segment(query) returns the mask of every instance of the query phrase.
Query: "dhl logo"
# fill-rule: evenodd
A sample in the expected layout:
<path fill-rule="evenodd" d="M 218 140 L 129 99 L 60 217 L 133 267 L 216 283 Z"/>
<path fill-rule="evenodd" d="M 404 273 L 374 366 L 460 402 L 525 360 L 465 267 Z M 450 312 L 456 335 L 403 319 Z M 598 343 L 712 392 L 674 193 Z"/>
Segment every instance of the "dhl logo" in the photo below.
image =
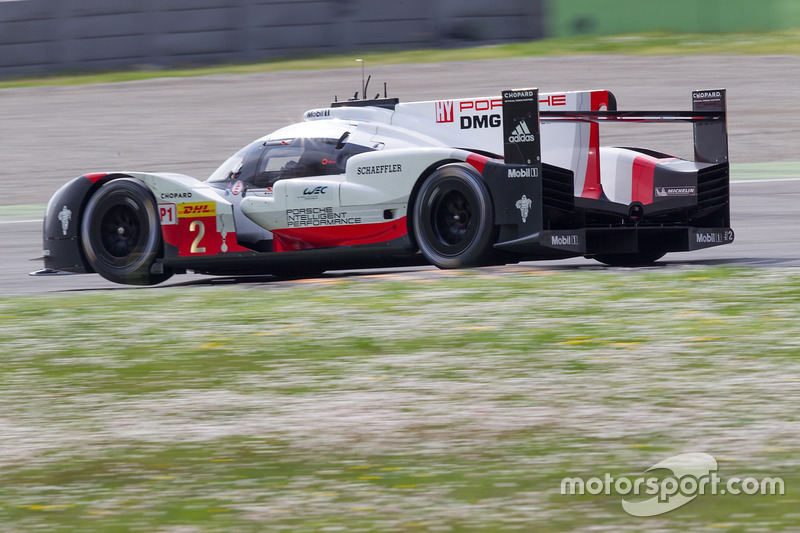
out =
<path fill-rule="evenodd" d="M 194 203 L 188 203 L 178 204 L 178 218 L 201 217 L 212 216 L 216 216 L 215 207 L 215 202 L 196 202 Z"/>

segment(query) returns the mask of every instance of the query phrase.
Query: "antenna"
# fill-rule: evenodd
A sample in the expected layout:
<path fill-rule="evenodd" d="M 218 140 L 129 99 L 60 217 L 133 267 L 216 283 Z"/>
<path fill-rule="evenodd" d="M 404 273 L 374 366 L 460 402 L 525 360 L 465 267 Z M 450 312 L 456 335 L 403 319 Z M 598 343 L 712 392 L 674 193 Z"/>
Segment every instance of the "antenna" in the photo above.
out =
<path fill-rule="evenodd" d="M 376 107 L 395 110 L 395 106 L 399 103 L 399 98 L 388 98 L 387 82 L 383 82 L 383 99 L 381 99 L 381 93 L 378 91 L 372 99 L 368 99 L 367 94 L 372 76 L 367 76 L 365 70 L 365 60 L 361 58 L 354 60 L 361 64 L 362 74 L 362 80 L 361 93 L 357 89 L 351 98 L 339 101 L 338 97 L 334 94 L 334 101 L 330 106 L 334 108 L 343 107 Z"/>
<path fill-rule="evenodd" d="M 365 71 L 364 60 L 362 59 L 356 59 L 356 62 L 360 62 L 361 63 L 362 71 L 362 96 L 365 100 L 366 98 L 366 87 L 365 80 L 364 75 L 365 77 Z"/>

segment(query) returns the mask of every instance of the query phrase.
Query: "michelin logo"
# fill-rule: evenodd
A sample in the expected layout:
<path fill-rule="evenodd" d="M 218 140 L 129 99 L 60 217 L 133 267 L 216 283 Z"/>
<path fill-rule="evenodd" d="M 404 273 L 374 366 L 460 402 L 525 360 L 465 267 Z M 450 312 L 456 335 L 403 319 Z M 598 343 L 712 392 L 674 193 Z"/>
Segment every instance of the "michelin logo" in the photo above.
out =
<path fill-rule="evenodd" d="M 72 213 L 65 204 L 62 209 L 58 214 L 58 219 L 61 224 L 62 230 L 63 235 L 66 236 L 68 231 L 69 225 L 72 218 Z"/>
<path fill-rule="evenodd" d="M 531 132 L 528 126 L 525 121 L 522 121 L 515 129 L 512 134 L 508 139 L 508 143 L 512 143 L 535 142 L 535 136 Z"/>
<path fill-rule="evenodd" d="M 515 207 L 520 210 L 522 221 L 524 223 L 526 223 L 533 203 L 525 194 L 515 203 Z"/>
<path fill-rule="evenodd" d="M 696 194 L 696 188 L 692 186 L 686 187 L 656 187 L 655 192 L 656 197 L 683 196 L 692 196 Z"/>

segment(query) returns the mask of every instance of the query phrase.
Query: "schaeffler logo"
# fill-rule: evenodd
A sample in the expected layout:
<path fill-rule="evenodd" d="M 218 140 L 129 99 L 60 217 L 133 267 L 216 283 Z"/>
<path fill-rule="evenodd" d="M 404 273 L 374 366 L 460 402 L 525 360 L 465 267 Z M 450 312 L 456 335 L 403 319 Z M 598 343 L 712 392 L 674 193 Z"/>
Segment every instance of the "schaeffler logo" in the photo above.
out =
<path fill-rule="evenodd" d="M 532 134 L 525 121 L 522 121 L 515 129 L 509 137 L 507 142 L 514 143 L 529 142 L 533 142 L 535 139 L 534 135 Z"/>
<path fill-rule="evenodd" d="M 643 476 L 630 476 L 615 478 L 610 474 L 606 473 L 603 478 L 594 477 L 586 480 L 579 478 L 564 478 L 561 483 L 561 495 L 603 494 L 607 495 L 616 494 L 622 496 L 622 507 L 628 514 L 639 517 L 648 517 L 663 514 L 678 508 L 692 501 L 699 495 L 722 495 L 726 494 L 741 495 L 785 495 L 785 485 L 783 479 L 767 477 L 761 479 L 732 477 L 723 481 L 716 473 L 718 468 L 717 461 L 710 455 L 703 453 L 686 453 L 669 458 L 654 465 L 646 470 Z M 657 477 L 656 472 L 660 470 L 668 470 L 672 475 Z"/>

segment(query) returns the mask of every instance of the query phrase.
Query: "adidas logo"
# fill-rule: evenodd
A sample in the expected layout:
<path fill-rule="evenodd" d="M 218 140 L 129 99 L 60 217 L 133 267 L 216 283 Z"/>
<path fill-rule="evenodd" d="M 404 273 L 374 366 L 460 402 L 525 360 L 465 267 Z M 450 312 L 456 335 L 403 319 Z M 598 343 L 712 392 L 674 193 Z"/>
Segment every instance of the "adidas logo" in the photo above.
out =
<path fill-rule="evenodd" d="M 508 140 L 509 143 L 514 143 L 531 142 L 535 141 L 535 136 L 531 133 L 529 128 L 525 121 L 522 121 L 514 130 Z"/>

